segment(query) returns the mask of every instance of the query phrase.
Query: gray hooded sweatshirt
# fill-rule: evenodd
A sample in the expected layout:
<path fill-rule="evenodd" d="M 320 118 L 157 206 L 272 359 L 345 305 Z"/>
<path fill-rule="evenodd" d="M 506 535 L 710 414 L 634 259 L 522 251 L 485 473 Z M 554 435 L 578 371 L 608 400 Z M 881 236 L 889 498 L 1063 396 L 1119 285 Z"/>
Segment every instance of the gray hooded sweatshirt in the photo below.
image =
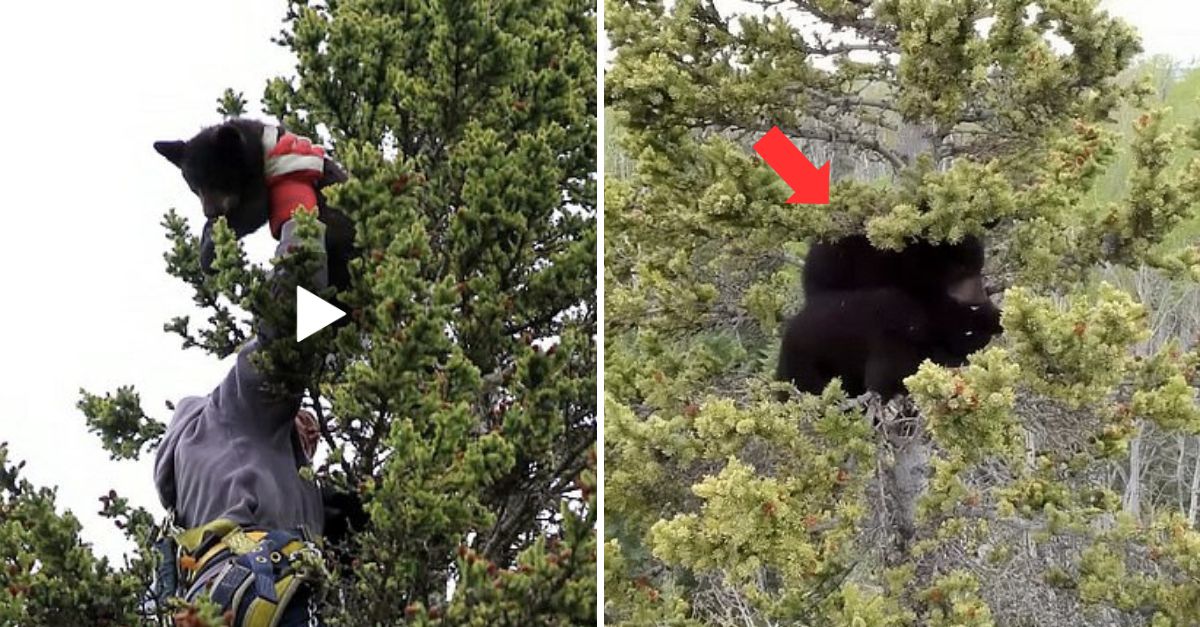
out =
<path fill-rule="evenodd" d="M 318 536 L 323 531 L 324 515 L 320 492 L 315 482 L 300 477 L 299 468 L 306 462 L 294 432 L 294 418 L 301 404 L 300 396 L 283 396 L 263 390 L 264 378 L 249 359 L 265 341 L 295 341 L 294 337 L 279 337 L 269 329 L 258 329 L 257 335 L 240 349 L 232 369 L 212 392 L 205 396 L 191 396 L 179 400 L 155 460 L 155 483 L 163 506 L 176 512 L 176 523 L 185 528 L 195 527 L 223 517 L 241 524 L 276 529 L 294 529 L 302 526 Z M 293 221 L 284 224 L 275 256 L 285 255 L 295 241 Z M 326 284 L 326 271 L 322 271 L 306 286 L 321 290 Z"/>

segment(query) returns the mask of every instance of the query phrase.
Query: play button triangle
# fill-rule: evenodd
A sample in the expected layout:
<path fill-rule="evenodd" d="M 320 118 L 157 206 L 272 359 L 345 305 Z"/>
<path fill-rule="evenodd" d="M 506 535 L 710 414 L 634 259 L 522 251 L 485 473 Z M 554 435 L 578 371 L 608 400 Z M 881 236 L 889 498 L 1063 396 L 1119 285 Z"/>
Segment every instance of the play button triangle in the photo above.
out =
<path fill-rule="evenodd" d="M 301 341 L 346 315 L 342 310 L 324 300 L 302 287 L 297 286 L 296 325 L 296 341 Z"/>

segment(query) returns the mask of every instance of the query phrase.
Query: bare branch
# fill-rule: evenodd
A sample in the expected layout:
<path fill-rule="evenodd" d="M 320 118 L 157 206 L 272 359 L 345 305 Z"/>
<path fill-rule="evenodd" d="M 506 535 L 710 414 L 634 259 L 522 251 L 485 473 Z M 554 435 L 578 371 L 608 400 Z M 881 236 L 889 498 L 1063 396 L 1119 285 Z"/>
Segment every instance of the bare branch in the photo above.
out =
<path fill-rule="evenodd" d="M 885 160 L 897 171 L 904 169 L 908 165 L 899 154 L 888 148 L 877 138 L 859 134 L 844 128 L 838 127 L 827 129 L 808 129 L 791 127 L 781 128 L 788 135 L 808 139 L 833 143 L 849 144 L 875 153 Z"/>

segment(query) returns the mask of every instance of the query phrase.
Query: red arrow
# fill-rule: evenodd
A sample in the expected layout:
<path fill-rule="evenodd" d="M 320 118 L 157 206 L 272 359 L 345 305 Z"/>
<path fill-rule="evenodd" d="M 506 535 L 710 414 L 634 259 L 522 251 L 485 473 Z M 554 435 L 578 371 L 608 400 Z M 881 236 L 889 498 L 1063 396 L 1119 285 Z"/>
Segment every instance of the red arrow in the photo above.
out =
<path fill-rule="evenodd" d="M 763 159 L 792 189 L 794 194 L 785 201 L 790 204 L 830 204 L 830 160 L 819 168 L 815 167 L 776 125 L 752 147 Z"/>

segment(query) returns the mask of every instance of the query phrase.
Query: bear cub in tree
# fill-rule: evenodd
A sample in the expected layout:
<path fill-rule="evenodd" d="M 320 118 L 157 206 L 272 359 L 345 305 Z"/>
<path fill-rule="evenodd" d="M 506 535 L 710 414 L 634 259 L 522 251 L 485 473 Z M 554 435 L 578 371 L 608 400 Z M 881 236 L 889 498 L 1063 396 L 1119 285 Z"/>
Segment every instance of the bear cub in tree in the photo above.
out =
<path fill-rule="evenodd" d="M 272 220 L 272 212 L 314 202 L 319 208 L 319 219 L 324 223 L 330 283 L 341 291 L 349 285 L 348 261 L 356 255 L 354 247 L 354 225 L 344 213 L 327 205 L 320 191 L 324 187 L 349 180 L 345 170 L 318 147 L 278 126 L 245 119 L 233 119 L 222 124 L 205 128 L 189 140 L 159 141 L 154 144 L 155 150 L 180 169 L 190 189 L 200 198 L 206 221 L 202 230 L 200 258 L 202 270 L 210 271 L 216 255 L 211 233 L 215 220 L 223 216 L 237 237 L 242 238 L 269 223 L 276 234 L 281 225 Z"/>
<path fill-rule="evenodd" d="M 803 279 L 806 301 L 804 309 L 789 321 L 784 331 L 776 379 L 793 382 L 802 392 L 819 393 L 834 377 L 841 378 L 843 389 L 853 397 L 872 390 L 886 399 L 905 390 L 902 379 L 914 373 L 925 358 L 944 366 L 963 366 L 968 355 L 984 347 L 1000 331 L 1000 312 L 988 298 L 982 282 L 983 244 L 972 236 L 954 244 L 911 243 L 900 252 L 875 249 L 865 236 L 858 235 L 831 242 L 814 243 L 806 260 Z"/>

